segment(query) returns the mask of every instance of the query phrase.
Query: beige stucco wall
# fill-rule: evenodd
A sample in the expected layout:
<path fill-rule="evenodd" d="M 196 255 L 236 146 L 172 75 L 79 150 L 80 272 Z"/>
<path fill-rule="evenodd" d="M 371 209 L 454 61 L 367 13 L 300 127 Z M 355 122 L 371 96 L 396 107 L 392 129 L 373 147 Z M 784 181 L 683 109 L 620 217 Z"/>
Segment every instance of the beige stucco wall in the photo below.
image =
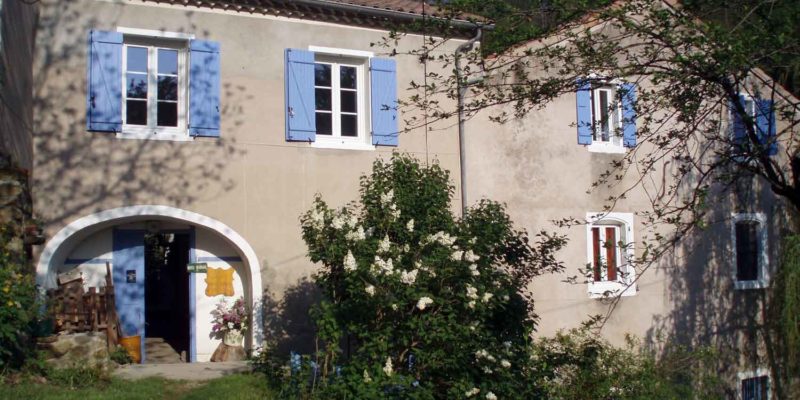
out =
<path fill-rule="evenodd" d="M 637 168 L 630 168 L 616 187 L 593 186 L 603 172 L 612 169 L 611 163 L 622 159 L 623 155 L 591 152 L 577 141 L 575 93 L 567 93 L 521 117 L 500 125 L 489 121 L 488 116 L 515 112 L 511 107 L 491 109 L 471 120 L 466 133 L 466 177 L 467 199 L 470 204 L 484 197 L 506 203 L 512 219 L 518 226 L 532 233 L 545 230 L 566 235 L 568 242 L 557 256 L 565 265 L 564 273 L 537 277 L 531 286 L 540 323 L 537 335 L 551 335 L 560 330 L 578 327 L 592 315 L 609 316 L 600 333 L 618 346 L 624 344 L 629 333 L 656 350 L 667 350 L 679 346 L 707 346 L 720 352 L 719 371 L 736 386 L 736 373 L 769 366 L 766 345 L 761 338 L 764 319 L 763 308 L 771 290 L 738 290 L 733 287 L 735 271 L 731 213 L 764 213 L 768 229 L 767 250 L 768 266 L 773 278 L 780 256 L 780 240 L 789 231 L 791 210 L 760 178 L 742 179 L 737 187 L 722 194 L 716 189 L 710 193 L 706 228 L 695 230 L 645 271 L 638 269 L 637 295 L 619 298 L 618 302 L 590 298 L 586 281 L 578 270 L 585 268 L 589 259 L 586 226 L 558 227 L 552 221 L 573 218 L 583 222 L 587 213 L 603 211 L 609 197 L 619 195 L 623 189 L 634 188 L 613 205 L 613 212 L 634 213 L 635 255 L 643 256 L 643 239 L 653 243 L 655 229 L 646 226 L 642 213 L 653 209 L 651 200 L 657 198 L 659 186 L 673 184 L 669 179 L 662 181 L 661 163 L 642 183 L 636 183 L 643 176 Z M 776 158 L 781 165 L 787 165 L 783 146 Z M 648 154 L 650 144 L 639 144 L 638 155 Z M 778 132 L 787 127 L 787 122 L 778 120 Z M 659 232 L 665 235 L 673 231 L 665 225 Z M 719 134 L 728 134 L 728 127 L 724 125 Z M 564 281 L 576 276 L 578 284 Z"/>
<path fill-rule="evenodd" d="M 454 127 L 430 132 L 422 129 L 400 135 L 400 147 L 379 147 L 374 151 L 337 150 L 314 148 L 306 143 L 291 143 L 284 140 L 284 49 L 320 46 L 379 52 L 369 45 L 380 40 L 387 32 L 308 21 L 131 2 L 115 2 L 84 0 L 67 2 L 43 1 L 37 43 L 35 74 L 36 88 L 34 196 L 38 215 L 44 222 L 49 237 L 73 220 L 98 211 L 126 205 L 148 204 L 167 205 L 189 210 L 219 220 L 243 236 L 254 249 L 261 262 L 264 288 L 278 294 L 314 270 L 300 236 L 299 215 L 308 209 L 317 192 L 333 205 L 339 206 L 356 198 L 359 176 L 369 170 L 374 159 L 388 156 L 395 150 L 438 162 L 458 176 L 457 138 Z M 86 43 L 89 29 L 112 30 L 123 27 L 191 33 L 221 43 L 221 139 L 199 139 L 189 142 L 118 139 L 109 134 L 85 131 Z M 398 89 L 402 98 L 410 80 L 423 80 L 423 67 L 414 56 L 398 56 Z M 419 46 L 422 37 L 410 36 L 401 41 L 401 47 Z M 438 51 L 452 51 L 455 43 Z"/>

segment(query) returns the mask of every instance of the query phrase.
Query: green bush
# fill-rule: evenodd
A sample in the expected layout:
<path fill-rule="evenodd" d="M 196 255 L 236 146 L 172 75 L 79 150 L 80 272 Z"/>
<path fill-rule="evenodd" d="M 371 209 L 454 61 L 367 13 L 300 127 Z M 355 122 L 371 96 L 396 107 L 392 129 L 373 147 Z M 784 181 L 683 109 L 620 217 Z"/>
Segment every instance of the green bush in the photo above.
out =
<path fill-rule="evenodd" d="M 301 379 L 295 384 L 308 386 L 319 398 L 460 398 L 476 390 L 489 397 L 536 397 L 536 389 L 527 384 L 530 380 L 526 350 L 537 319 L 525 289 L 536 275 L 562 269 L 553 254 L 565 244 L 562 237 L 540 233 L 532 240 L 525 231 L 515 230 L 502 205 L 488 200 L 480 201 L 461 220 L 452 214 L 452 191 L 448 173 L 435 164 L 424 166 L 410 156 L 394 155 L 390 162 L 375 161 L 371 175 L 361 177 L 360 201 L 334 211 L 318 196 L 311 210 L 301 217 L 303 235 L 311 259 L 323 265 L 314 278 L 325 298 L 312 312 L 324 350 L 313 359 L 317 366 L 311 380 Z M 308 367 L 309 362 L 301 362 L 295 369 Z"/>
<path fill-rule="evenodd" d="M 711 399 L 725 398 L 725 384 L 714 373 L 714 354 L 707 350 L 676 350 L 664 355 L 659 359 L 646 352 L 630 337 L 626 347 L 614 347 L 598 337 L 587 328 L 558 333 L 553 338 L 541 338 L 534 343 L 531 353 L 531 367 L 537 370 L 536 381 L 531 383 L 543 389 L 544 397 L 550 399 L 589 400 L 680 399 L 684 398 Z"/>
<path fill-rule="evenodd" d="M 118 345 L 113 351 L 109 353 L 110 360 L 116 363 L 121 365 L 130 364 L 134 361 L 126 349 Z"/>
<path fill-rule="evenodd" d="M 29 271 L 25 270 L 26 263 L 24 257 L 8 250 L 4 247 L 0 247 L 0 371 L 6 370 L 10 368 L 18 368 L 31 353 L 37 312 L 36 290 L 32 275 Z M 4 227 L 0 227 L 0 241 L 4 246 L 10 239 L 9 230 Z"/>

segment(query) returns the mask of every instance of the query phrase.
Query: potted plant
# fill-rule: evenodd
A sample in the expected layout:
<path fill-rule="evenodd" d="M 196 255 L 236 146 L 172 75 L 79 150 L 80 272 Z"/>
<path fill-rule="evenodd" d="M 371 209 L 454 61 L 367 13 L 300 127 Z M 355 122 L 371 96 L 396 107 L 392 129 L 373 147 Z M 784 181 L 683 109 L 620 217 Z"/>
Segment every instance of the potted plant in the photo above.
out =
<path fill-rule="evenodd" d="M 228 304 L 225 298 L 219 301 L 215 308 L 211 313 L 213 320 L 212 333 L 218 337 L 222 337 L 224 344 L 228 346 L 242 346 L 244 332 L 248 330 L 248 317 L 247 306 L 242 296 L 234 301 L 232 305 Z"/>

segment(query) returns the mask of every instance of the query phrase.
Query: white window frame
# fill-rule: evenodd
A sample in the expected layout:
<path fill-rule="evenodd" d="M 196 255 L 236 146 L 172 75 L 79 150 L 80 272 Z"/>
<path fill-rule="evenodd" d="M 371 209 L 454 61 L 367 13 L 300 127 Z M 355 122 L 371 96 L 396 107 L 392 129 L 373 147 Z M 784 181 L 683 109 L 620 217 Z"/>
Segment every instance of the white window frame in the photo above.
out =
<path fill-rule="evenodd" d="M 588 151 L 593 152 L 624 154 L 627 151 L 624 145 L 623 134 L 623 116 L 622 103 L 618 97 L 618 93 L 621 81 L 600 79 L 596 77 L 591 84 L 591 103 L 592 125 L 592 143 L 587 147 Z M 607 123 L 611 129 L 608 141 L 601 140 L 602 136 L 601 132 L 600 119 L 601 111 L 599 98 L 601 92 L 607 92 L 608 100 L 616 103 L 616 125 L 613 117 Z"/>
<path fill-rule="evenodd" d="M 588 212 L 586 216 L 586 235 L 587 265 L 590 273 L 587 277 L 588 285 L 587 290 L 590 298 L 604 298 L 612 296 L 634 296 L 637 292 L 636 277 L 635 270 L 631 263 L 635 256 L 634 243 L 634 218 L 633 213 L 610 212 Z M 617 257 L 617 280 L 613 281 L 606 280 L 594 281 L 593 271 L 594 261 L 592 227 L 607 227 L 612 226 L 617 227 L 617 234 L 625 244 L 624 249 L 616 245 Z M 604 279 L 607 274 L 607 270 L 601 268 L 601 274 Z M 605 259 L 605 255 L 601 253 L 601 257 Z M 601 229 L 601 236 L 605 231 Z"/>
<path fill-rule="evenodd" d="M 737 373 L 737 377 L 736 398 L 739 400 L 743 400 L 742 393 L 742 381 L 748 379 L 757 378 L 762 376 L 766 376 L 768 384 L 767 391 L 767 399 L 770 400 L 773 398 L 772 391 L 773 383 L 771 374 L 769 368 L 758 368 L 755 370 L 746 371 Z"/>
<path fill-rule="evenodd" d="M 734 283 L 734 288 L 738 290 L 763 289 L 769 287 L 768 235 L 766 223 L 766 217 L 764 213 L 759 212 L 755 213 L 733 213 L 731 216 L 731 242 L 732 244 L 731 251 L 732 278 Z M 759 230 L 760 252 L 758 256 L 758 274 L 759 278 L 756 280 L 744 281 L 738 280 L 737 273 L 738 269 L 736 247 L 737 249 L 736 234 L 736 223 L 746 221 L 751 221 L 759 223 Z"/>
<path fill-rule="evenodd" d="M 311 147 L 320 148 L 356 150 L 376 150 L 372 143 L 370 122 L 369 73 L 370 58 L 374 57 L 374 52 L 314 46 L 309 46 L 309 51 L 315 52 L 315 64 L 331 64 L 332 104 L 332 135 L 323 135 L 317 134 L 315 141 L 311 143 Z M 339 87 L 339 66 L 346 66 L 355 67 L 357 72 L 357 128 L 358 135 L 354 137 L 340 136 L 340 113 L 336 112 L 340 110 L 340 99 L 338 95 Z"/>
<path fill-rule="evenodd" d="M 189 89 L 188 50 L 189 40 L 194 39 L 194 35 L 177 32 L 118 27 L 117 31 L 123 34 L 122 65 L 122 93 L 121 116 L 123 123 L 121 132 L 117 133 L 116 137 L 121 139 L 187 141 L 195 140 L 188 132 L 189 106 Z M 158 49 L 178 50 L 178 127 L 157 127 L 157 104 L 157 55 Z M 127 124 L 127 47 L 142 47 L 147 48 L 148 56 L 148 70 L 147 74 L 148 84 L 147 104 L 148 110 L 148 126 Z"/>

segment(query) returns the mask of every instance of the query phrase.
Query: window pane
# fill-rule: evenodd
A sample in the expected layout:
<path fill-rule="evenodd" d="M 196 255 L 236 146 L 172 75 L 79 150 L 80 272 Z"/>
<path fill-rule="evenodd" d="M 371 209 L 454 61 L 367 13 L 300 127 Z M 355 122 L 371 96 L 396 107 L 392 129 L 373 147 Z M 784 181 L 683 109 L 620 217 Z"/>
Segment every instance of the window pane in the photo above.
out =
<path fill-rule="evenodd" d="M 354 91 L 341 91 L 340 94 L 341 103 L 340 107 L 342 112 L 348 112 L 357 113 L 357 104 L 356 106 L 357 99 L 357 93 Z"/>
<path fill-rule="evenodd" d="M 735 232 L 736 236 L 736 253 L 737 275 L 737 280 L 744 281 L 752 281 L 758 279 L 758 265 L 760 249 L 760 245 L 758 236 L 758 223 L 753 221 L 736 222 Z"/>
<path fill-rule="evenodd" d="M 178 88 L 177 77 L 167 76 L 158 76 L 158 100 L 178 100 Z"/>
<path fill-rule="evenodd" d="M 610 133 L 609 126 L 609 106 L 608 91 L 602 89 L 599 93 L 600 121 L 602 140 L 607 141 L 609 137 Z"/>
<path fill-rule="evenodd" d="M 742 400 L 768 400 L 768 394 L 769 378 L 766 376 L 760 376 L 758 377 L 741 380 Z"/>
<path fill-rule="evenodd" d="M 331 111 L 332 98 L 331 89 L 315 89 L 315 110 L 322 110 Z"/>
<path fill-rule="evenodd" d="M 145 74 L 131 73 L 127 73 L 127 83 L 128 81 L 126 92 L 128 98 L 134 98 L 147 99 L 147 77 Z"/>
<path fill-rule="evenodd" d="M 331 66 L 327 64 L 315 64 L 315 86 L 322 86 L 331 87 Z"/>
<path fill-rule="evenodd" d="M 157 109 L 157 125 L 159 126 L 176 127 L 178 118 L 177 117 L 177 103 L 163 102 L 158 102 Z"/>
<path fill-rule="evenodd" d="M 601 281 L 601 254 L 600 249 L 601 245 L 600 241 L 600 229 L 594 226 L 591 230 L 592 234 L 593 268 L 593 275 L 594 281 Z"/>
<path fill-rule="evenodd" d="M 340 66 L 340 84 L 341 88 L 357 89 L 357 81 L 356 68 L 352 67 Z"/>
<path fill-rule="evenodd" d="M 321 135 L 332 135 L 332 115 L 329 113 L 316 113 L 316 134 Z"/>
<path fill-rule="evenodd" d="M 341 135 L 344 136 L 354 137 L 357 136 L 357 115 L 349 115 L 341 114 Z"/>
<path fill-rule="evenodd" d="M 147 125 L 147 102 L 139 100 L 128 100 L 126 103 L 126 123 L 132 125 Z"/>
<path fill-rule="evenodd" d="M 617 241 L 616 228 L 612 227 L 605 227 L 606 249 L 607 277 L 607 281 L 615 281 L 617 278 L 617 262 L 616 258 L 617 250 Z"/>
<path fill-rule="evenodd" d="M 158 49 L 158 74 L 166 74 L 177 75 L 178 71 L 178 50 Z"/>
<path fill-rule="evenodd" d="M 147 72 L 147 49 L 140 47 L 133 47 L 129 46 L 127 49 L 127 71 Z"/>

